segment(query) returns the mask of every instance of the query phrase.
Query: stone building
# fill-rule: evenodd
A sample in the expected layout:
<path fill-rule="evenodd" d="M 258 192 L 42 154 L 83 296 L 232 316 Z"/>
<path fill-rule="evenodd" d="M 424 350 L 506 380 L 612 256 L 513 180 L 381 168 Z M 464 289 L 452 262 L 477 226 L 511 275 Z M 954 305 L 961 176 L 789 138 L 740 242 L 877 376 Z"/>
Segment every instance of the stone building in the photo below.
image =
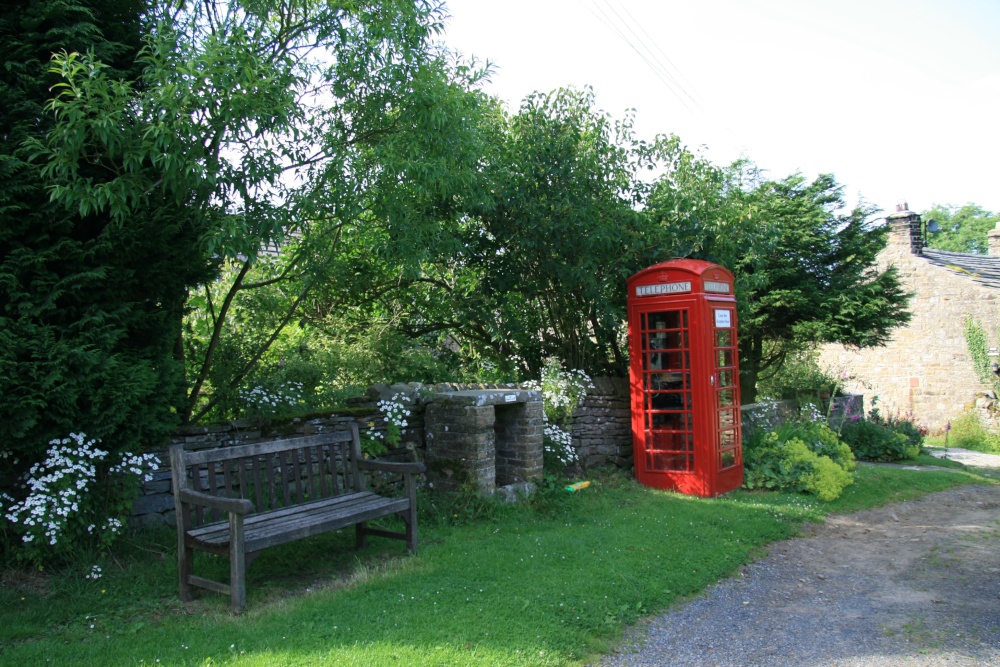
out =
<path fill-rule="evenodd" d="M 925 223 L 903 203 L 886 219 L 890 229 L 887 247 L 878 256 L 879 271 L 895 266 L 905 289 L 913 295 L 910 305 L 912 319 L 908 326 L 896 330 L 887 346 L 863 350 L 850 349 L 837 345 L 823 347 L 819 364 L 837 374 L 846 373 L 856 379 L 847 383 L 846 390 L 878 398 L 883 413 L 909 415 L 919 424 L 940 431 L 988 389 L 979 382 L 973 369 L 964 336 L 964 321 L 971 316 L 984 327 L 991 342 L 997 341 L 1000 318 L 1000 228 L 989 233 L 989 255 L 976 255 L 935 250 L 924 247 Z"/>

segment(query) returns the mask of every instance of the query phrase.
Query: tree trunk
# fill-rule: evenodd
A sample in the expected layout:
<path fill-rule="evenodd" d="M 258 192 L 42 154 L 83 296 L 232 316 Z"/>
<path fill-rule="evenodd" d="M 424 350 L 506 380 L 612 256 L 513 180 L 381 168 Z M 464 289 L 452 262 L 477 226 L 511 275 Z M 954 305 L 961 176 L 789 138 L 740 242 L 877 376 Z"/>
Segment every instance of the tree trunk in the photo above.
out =
<path fill-rule="evenodd" d="M 746 404 L 755 403 L 757 398 L 757 390 L 756 386 L 763 352 L 763 340 L 759 337 L 753 337 L 748 340 L 740 340 L 740 381 L 741 403 Z"/>

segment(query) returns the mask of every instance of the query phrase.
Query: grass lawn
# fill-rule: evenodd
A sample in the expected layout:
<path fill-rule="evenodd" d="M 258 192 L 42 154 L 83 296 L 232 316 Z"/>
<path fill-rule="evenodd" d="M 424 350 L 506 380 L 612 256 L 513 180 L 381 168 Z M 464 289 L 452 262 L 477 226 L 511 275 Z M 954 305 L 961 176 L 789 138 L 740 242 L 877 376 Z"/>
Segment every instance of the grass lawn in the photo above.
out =
<path fill-rule="evenodd" d="M 856 481 L 837 502 L 824 503 L 802 495 L 738 491 L 720 499 L 701 500 L 643 488 L 619 475 L 597 477 L 593 486 L 577 494 L 557 494 L 520 506 L 443 504 L 429 495 L 421 498 L 424 521 L 420 556 L 405 558 L 401 543 L 376 539 L 364 552 L 352 552 L 353 532 L 330 535 L 266 552 L 250 568 L 248 611 L 240 618 L 228 615 L 228 597 L 206 593 L 189 606 L 176 599 L 173 533 L 145 535 L 100 562 L 105 574 L 98 580 L 85 579 L 93 561 L 51 576 L 7 571 L 0 594 L 0 665 L 223 665 L 256 666 L 358 665 L 577 665 L 593 660 L 611 648 L 626 626 L 730 575 L 765 550 L 768 543 L 794 535 L 803 520 L 815 520 L 830 512 L 848 512 L 963 484 L 992 482 L 965 470 L 914 471 L 888 467 L 861 466 Z M 207 559 L 198 566 L 225 571 L 223 559 Z"/>

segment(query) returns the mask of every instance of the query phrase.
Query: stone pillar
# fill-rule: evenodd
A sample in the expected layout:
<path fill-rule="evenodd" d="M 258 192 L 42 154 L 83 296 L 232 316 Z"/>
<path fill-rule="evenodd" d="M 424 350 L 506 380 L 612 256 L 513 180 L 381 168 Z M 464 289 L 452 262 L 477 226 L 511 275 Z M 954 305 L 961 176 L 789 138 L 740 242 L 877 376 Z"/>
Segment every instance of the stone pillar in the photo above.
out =
<path fill-rule="evenodd" d="M 906 202 L 901 202 L 896 206 L 897 211 L 886 218 L 890 228 L 888 243 L 898 247 L 908 247 L 911 254 L 918 255 L 922 254 L 923 242 L 921 227 L 921 220 L 919 214 L 909 210 Z"/>
<path fill-rule="evenodd" d="M 543 408 L 540 392 L 511 389 L 494 390 L 470 390 L 438 393 L 427 405 L 425 413 L 426 463 L 428 467 L 428 479 L 437 489 L 454 490 L 466 485 L 477 487 L 482 494 L 491 494 L 503 487 L 522 487 L 538 480 L 542 475 L 543 441 Z"/>
<path fill-rule="evenodd" d="M 988 246 L 987 254 L 990 256 L 1000 256 L 1000 222 L 998 222 L 995 228 L 987 233 L 987 248 Z"/>
<path fill-rule="evenodd" d="M 496 418 L 495 430 L 496 436 L 496 486 L 500 487 L 536 481 L 542 477 L 544 434 L 543 405 L 541 401 L 528 401 L 528 402 L 494 406 Z"/>
<path fill-rule="evenodd" d="M 474 483 L 483 494 L 491 494 L 496 488 L 496 470 L 495 413 L 493 405 L 471 405 L 462 399 L 455 400 L 449 397 L 438 397 L 427 405 L 425 413 L 425 435 L 427 446 L 425 456 L 428 479 L 434 487 L 444 490 L 457 490 L 463 486 Z"/>

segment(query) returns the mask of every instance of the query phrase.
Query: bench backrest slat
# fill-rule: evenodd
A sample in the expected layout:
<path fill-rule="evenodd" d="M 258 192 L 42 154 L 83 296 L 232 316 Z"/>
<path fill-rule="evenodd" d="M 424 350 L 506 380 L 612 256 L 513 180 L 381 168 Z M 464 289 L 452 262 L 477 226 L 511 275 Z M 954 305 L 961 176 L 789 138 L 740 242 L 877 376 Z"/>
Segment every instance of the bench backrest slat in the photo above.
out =
<path fill-rule="evenodd" d="M 263 462 L 261 456 L 254 456 L 249 458 L 251 464 L 253 484 L 254 494 L 254 502 L 256 507 L 263 507 L 264 487 L 262 472 Z"/>
<path fill-rule="evenodd" d="M 363 478 L 359 473 L 356 461 L 361 456 L 356 426 L 348 433 L 335 433 L 210 450 L 186 451 L 176 445 L 170 456 L 185 469 L 175 479 L 195 490 L 215 496 L 251 499 L 257 511 L 270 510 L 363 489 Z M 226 519 L 225 512 L 204 509 L 197 505 L 190 520 L 195 525 Z"/>
<path fill-rule="evenodd" d="M 335 442 L 352 442 L 352 432 L 335 432 L 327 434 L 323 434 L 258 443 L 190 451 L 185 451 L 185 460 L 188 465 L 195 463 L 202 463 L 215 460 L 230 459 L 247 456 L 267 454 L 290 449 L 298 449 L 305 446 Z"/>

